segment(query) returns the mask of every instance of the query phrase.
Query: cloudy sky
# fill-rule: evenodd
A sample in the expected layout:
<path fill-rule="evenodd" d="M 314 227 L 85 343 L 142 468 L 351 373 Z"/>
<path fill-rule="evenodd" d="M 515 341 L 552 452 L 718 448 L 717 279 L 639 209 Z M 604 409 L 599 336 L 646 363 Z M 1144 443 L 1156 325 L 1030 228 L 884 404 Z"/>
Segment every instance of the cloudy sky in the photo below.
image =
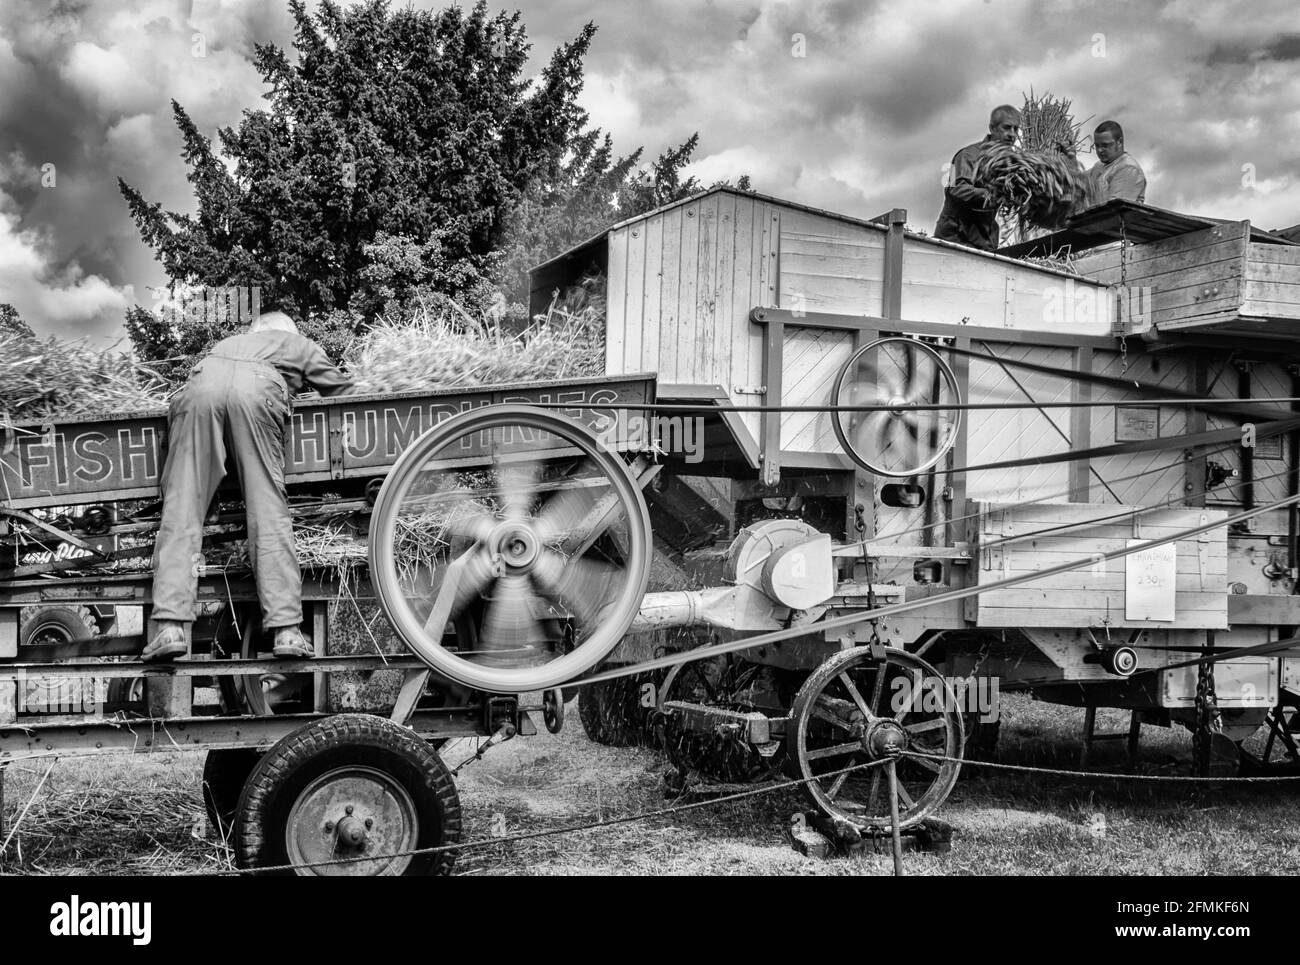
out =
<path fill-rule="evenodd" d="M 1279 228 L 1300 223 L 1300 24 L 1294 0 L 1178 0 L 1131 2 L 1044 0 L 737 0 L 532 0 L 500 6 L 522 9 L 532 39 L 535 68 L 593 17 L 600 28 L 588 59 L 583 104 L 623 153 L 641 144 L 652 155 L 698 131 L 702 136 L 693 173 L 706 181 L 748 173 L 758 191 L 862 217 L 905 206 L 914 225 L 930 229 L 939 209 L 942 166 L 959 146 L 981 137 L 989 108 L 1034 89 L 1073 99 L 1077 119 L 1118 118 L 1148 176 L 1149 203 Z M 0 0 L 0 302 L 11 302 L 41 332 L 106 341 L 120 337 L 125 306 L 151 303 L 149 289 L 165 279 L 139 240 L 115 184 L 119 175 L 168 208 L 188 210 L 190 197 L 168 101 L 175 97 L 209 135 L 259 104 L 263 85 L 247 60 L 253 42 L 290 42 L 290 16 L 283 0 Z M 194 34 L 202 34 L 203 56 L 195 57 Z"/>

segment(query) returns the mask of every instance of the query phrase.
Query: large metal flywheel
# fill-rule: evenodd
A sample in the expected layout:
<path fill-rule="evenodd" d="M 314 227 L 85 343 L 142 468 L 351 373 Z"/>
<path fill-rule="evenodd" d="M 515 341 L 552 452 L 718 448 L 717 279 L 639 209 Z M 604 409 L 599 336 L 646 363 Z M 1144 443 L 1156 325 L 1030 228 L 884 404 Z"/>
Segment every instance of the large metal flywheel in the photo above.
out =
<path fill-rule="evenodd" d="M 608 448 L 583 425 L 566 416 L 525 405 L 506 404 L 462 413 L 430 429 L 402 453 L 381 489 L 372 514 L 369 544 L 371 580 L 385 616 L 411 649 L 434 670 L 462 684 L 489 692 L 515 693 L 559 686 L 593 668 L 620 642 L 638 612 L 647 586 L 652 548 L 648 510 L 636 478 L 620 454 Z"/>

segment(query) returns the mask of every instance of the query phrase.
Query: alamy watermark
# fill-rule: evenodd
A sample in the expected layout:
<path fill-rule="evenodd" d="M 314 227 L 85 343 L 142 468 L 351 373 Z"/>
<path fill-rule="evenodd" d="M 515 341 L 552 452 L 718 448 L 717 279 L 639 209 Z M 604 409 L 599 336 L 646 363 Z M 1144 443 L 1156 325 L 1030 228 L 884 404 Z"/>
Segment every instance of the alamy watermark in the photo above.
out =
<path fill-rule="evenodd" d="M 631 451 L 653 449 L 659 453 L 681 457 L 688 464 L 702 463 L 704 456 L 704 420 L 702 416 L 656 414 L 637 410 L 618 409 L 601 416 L 594 428 L 600 441 L 612 451 Z"/>
<path fill-rule="evenodd" d="M 172 292 L 154 289 L 155 313 L 166 322 L 177 325 L 183 324 L 223 329 L 229 325 L 241 326 L 251 324 L 261 313 L 261 286 L 225 286 L 195 286 Z"/>
<path fill-rule="evenodd" d="M 106 678 L 86 677 L 32 675 L 20 668 L 11 675 L 13 689 L 11 693 L 16 712 L 21 715 L 80 716 L 104 716 L 108 683 Z"/>
<path fill-rule="evenodd" d="M 921 714 L 954 712 L 978 716 L 980 722 L 995 723 L 1000 716 L 1000 678 L 987 676 L 949 677 L 926 676 L 918 679 L 907 675 L 894 678 L 890 684 L 890 703 L 894 714 L 917 713 Z"/>

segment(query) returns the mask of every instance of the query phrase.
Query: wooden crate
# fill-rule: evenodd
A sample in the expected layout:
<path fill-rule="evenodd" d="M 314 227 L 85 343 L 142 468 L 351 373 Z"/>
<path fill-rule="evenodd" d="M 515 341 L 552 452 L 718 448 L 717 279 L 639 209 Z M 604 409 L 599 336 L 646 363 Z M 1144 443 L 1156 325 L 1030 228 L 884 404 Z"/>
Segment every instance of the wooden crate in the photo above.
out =
<path fill-rule="evenodd" d="M 1098 630 L 1137 627 L 1180 629 L 1222 629 L 1227 627 L 1227 534 L 1224 526 L 1194 539 L 1175 542 L 1176 579 L 1173 620 L 1129 619 L 1126 615 L 1126 574 L 1130 557 L 1088 566 L 1005 589 L 992 590 L 968 601 L 967 617 L 983 628 L 1057 628 L 1086 627 Z M 977 581 L 984 584 L 1123 549 L 1134 539 L 1156 540 L 1190 528 L 1224 519 L 1226 511 L 1197 508 L 1154 509 L 1135 518 L 1107 519 L 1138 508 L 1133 506 L 1046 503 L 1026 504 L 981 503 L 971 507 L 979 512 Z"/>
<path fill-rule="evenodd" d="M 1122 322 L 1132 333 L 1153 330 L 1167 333 L 1264 334 L 1290 338 L 1300 336 L 1300 247 L 1251 241 L 1250 221 L 1231 222 L 1169 238 L 1131 245 L 1123 264 L 1118 244 L 1086 253 L 1075 260 L 1074 267 L 1091 279 L 1113 285 L 1123 284 L 1134 293 L 1125 303 Z"/>

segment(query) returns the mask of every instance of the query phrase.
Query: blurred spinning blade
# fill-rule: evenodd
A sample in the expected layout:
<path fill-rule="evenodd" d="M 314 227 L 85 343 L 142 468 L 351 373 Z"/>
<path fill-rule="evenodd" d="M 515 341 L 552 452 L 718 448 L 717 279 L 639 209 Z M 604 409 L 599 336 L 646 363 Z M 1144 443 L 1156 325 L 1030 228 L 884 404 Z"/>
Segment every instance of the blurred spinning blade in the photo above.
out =
<path fill-rule="evenodd" d="M 601 623 L 602 614 L 610 608 L 620 594 L 620 577 L 623 571 L 620 567 L 583 557 L 566 558 L 553 550 L 543 549 L 531 574 L 534 586 L 541 595 L 571 613 L 578 621 L 579 636 L 586 636 Z"/>
<path fill-rule="evenodd" d="M 865 457 L 884 452 L 882 433 L 886 424 L 895 418 L 888 410 L 878 410 L 863 414 L 862 418 L 852 429 L 850 438 L 856 451 Z"/>
<path fill-rule="evenodd" d="M 592 477 L 575 477 L 568 480 L 542 504 L 536 515 L 537 534 L 543 543 L 552 545 L 558 542 L 574 543 L 585 537 L 589 528 L 595 521 L 592 517 L 593 511 L 602 496 L 611 491 L 608 485 L 596 486 L 584 485 Z"/>
<path fill-rule="evenodd" d="M 859 363 L 857 377 L 850 387 L 850 405 L 873 405 L 886 404 L 902 393 L 902 383 L 898 371 L 882 371 L 876 361 L 864 361 Z M 861 394 L 860 398 L 854 399 L 855 392 Z"/>
<path fill-rule="evenodd" d="M 460 503 L 453 507 L 447 519 L 446 529 L 450 535 L 476 542 L 484 541 L 495 523 L 494 517 L 481 502 L 475 500 Z"/>
<path fill-rule="evenodd" d="M 503 517 L 508 520 L 518 520 L 530 518 L 533 505 L 537 497 L 537 485 L 541 476 L 542 466 L 540 460 L 529 460 L 501 465 L 497 470 Z"/>
<path fill-rule="evenodd" d="M 505 662 L 524 661 L 543 652 L 546 642 L 545 630 L 534 614 L 535 594 L 528 577 L 520 575 L 509 575 L 497 579 L 486 596 L 486 609 L 479 633 L 478 654 L 489 657 L 508 658 Z"/>
<path fill-rule="evenodd" d="M 928 358 L 918 356 L 914 361 L 913 370 L 901 394 L 908 404 L 917 404 L 939 402 L 938 398 L 930 398 L 934 391 L 936 370 Z"/>

